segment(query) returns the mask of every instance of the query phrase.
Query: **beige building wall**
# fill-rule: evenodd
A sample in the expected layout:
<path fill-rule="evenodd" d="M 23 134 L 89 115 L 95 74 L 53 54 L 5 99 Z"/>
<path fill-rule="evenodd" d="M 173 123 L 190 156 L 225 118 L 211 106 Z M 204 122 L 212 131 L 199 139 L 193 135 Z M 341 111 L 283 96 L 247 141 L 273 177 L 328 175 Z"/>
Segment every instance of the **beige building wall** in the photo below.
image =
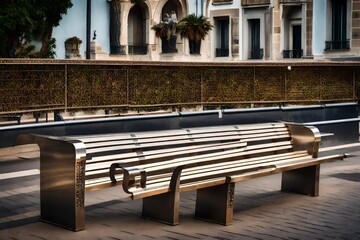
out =
<path fill-rule="evenodd" d="M 305 54 L 304 52 L 305 57 L 309 57 L 313 56 L 312 48 L 313 34 L 312 35 L 313 27 L 313 0 L 307 0 L 306 3 L 306 47 Z"/>
<path fill-rule="evenodd" d="M 353 0 L 352 11 L 352 42 L 351 44 L 353 52 L 358 56 L 360 55 L 360 0 Z"/>
<path fill-rule="evenodd" d="M 273 36 L 272 55 L 272 59 L 281 59 L 282 57 L 281 50 L 282 52 L 281 45 L 281 31 L 282 33 L 281 26 L 281 22 L 280 7 L 279 0 L 273 0 Z"/>

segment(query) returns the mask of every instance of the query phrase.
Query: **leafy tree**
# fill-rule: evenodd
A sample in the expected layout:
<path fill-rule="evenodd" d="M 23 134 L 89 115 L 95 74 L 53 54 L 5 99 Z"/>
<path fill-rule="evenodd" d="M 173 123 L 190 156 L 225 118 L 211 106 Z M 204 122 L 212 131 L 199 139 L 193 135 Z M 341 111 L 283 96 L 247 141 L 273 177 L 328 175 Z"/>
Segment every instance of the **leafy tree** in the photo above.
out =
<path fill-rule="evenodd" d="M 67 13 L 67 10 L 73 6 L 71 0 L 37 0 L 39 9 L 39 14 L 40 18 L 37 21 L 37 31 L 40 33 L 42 45 L 39 55 L 41 57 L 46 57 L 51 55 L 51 50 L 50 46 L 54 43 L 52 39 L 52 35 L 53 27 L 58 26 L 61 20 L 63 15 Z"/>
<path fill-rule="evenodd" d="M 54 57 L 55 54 L 53 50 L 55 46 L 55 39 L 52 38 L 52 33 L 53 27 L 58 26 L 63 16 L 72 5 L 71 0 L 0 0 L 0 57 Z M 34 37 L 42 42 L 42 46 L 40 52 L 35 54 L 29 52 L 34 48 L 28 45 Z"/>
<path fill-rule="evenodd" d="M 0 56 L 5 57 L 15 57 L 16 49 L 20 47 L 20 45 L 31 39 L 32 32 L 34 28 L 34 23 L 30 16 L 29 9 L 33 1 L 21 0 L 2 0 L 0 3 Z"/>

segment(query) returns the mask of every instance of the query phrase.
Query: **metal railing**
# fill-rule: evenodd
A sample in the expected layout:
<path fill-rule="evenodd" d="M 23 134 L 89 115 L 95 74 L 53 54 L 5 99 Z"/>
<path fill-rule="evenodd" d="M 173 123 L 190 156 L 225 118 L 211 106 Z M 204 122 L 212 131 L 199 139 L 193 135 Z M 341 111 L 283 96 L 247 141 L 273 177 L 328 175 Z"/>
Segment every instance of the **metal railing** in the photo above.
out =
<path fill-rule="evenodd" d="M 292 50 L 283 50 L 283 58 L 302 58 L 303 54 L 303 49 L 296 49 Z"/>
<path fill-rule="evenodd" d="M 128 48 L 128 54 L 131 55 L 146 55 L 148 51 L 148 47 L 145 45 L 141 46 L 137 46 L 129 45 Z"/>
<path fill-rule="evenodd" d="M 229 55 L 229 49 L 227 48 L 228 49 L 222 48 L 216 48 L 216 57 L 228 57 Z"/>
<path fill-rule="evenodd" d="M 262 61 L 251 63 L 222 63 L 210 62 L 206 63 L 136 62 L 93 61 L 29 60 L 0 60 L 0 115 L 7 115 L 36 112 L 73 111 L 104 109 L 117 109 L 127 111 L 134 108 L 152 111 L 174 108 L 202 106 L 209 109 L 221 106 L 225 108 L 252 104 L 260 106 L 283 103 L 308 104 L 323 102 L 336 102 L 353 101 L 359 99 L 360 91 L 358 87 L 360 82 L 359 62 L 346 63 L 330 62 L 319 63 L 301 62 L 288 62 L 270 63 Z M 289 72 L 289 63 L 292 67 Z"/>
<path fill-rule="evenodd" d="M 250 51 L 250 59 L 263 59 L 264 51 L 262 48 L 261 49 L 257 49 Z"/>
<path fill-rule="evenodd" d="M 346 50 L 350 49 L 350 42 L 349 40 L 346 40 L 342 41 L 326 41 L 325 44 L 325 50 Z"/>

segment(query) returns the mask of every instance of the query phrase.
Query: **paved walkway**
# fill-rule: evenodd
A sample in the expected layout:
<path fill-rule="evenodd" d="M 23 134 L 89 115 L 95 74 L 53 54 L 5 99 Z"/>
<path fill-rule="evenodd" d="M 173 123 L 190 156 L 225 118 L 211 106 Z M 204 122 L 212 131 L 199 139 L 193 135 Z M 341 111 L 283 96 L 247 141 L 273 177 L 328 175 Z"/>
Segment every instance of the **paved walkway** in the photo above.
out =
<path fill-rule="evenodd" d="M 180 220 L 180 226 L 170 226 L 146 220 L 141 218 L 141 201 L 124 201 L 125 196 L 120 187 L 91 192 L 86 194 L 86 230 L 78 232 L 73 232 L 62 228 L 39 222 L 40 207 L 39 202 L 39 167 L 38 152 L 25 152 L 19 153 L 13 153 L 0 157 L 0 240 L 23 239 L 29 240 L 36 239 L 87 239 L 235 239 L 360 239 L 360 157 L 349 158 L 345 161 L 321 165 L 320 196 L 315 198 L 301 195 L 284 193 L 279 191 L 281 174 L 246 181 L 236 184 L 234 215 L 234 224 L 229 226 L 224 226 L 202 221 L 194 218 L 195 192 L 186 193 L 181 195 Z"/>

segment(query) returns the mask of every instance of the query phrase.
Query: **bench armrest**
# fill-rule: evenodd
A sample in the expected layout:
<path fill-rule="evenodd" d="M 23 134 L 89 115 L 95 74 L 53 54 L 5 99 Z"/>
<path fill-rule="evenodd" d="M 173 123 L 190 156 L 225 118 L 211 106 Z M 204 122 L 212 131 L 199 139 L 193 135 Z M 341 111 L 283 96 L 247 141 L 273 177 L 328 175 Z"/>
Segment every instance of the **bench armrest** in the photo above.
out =
<path fill-rule="evenodd" d="M 302 124 L 290 123 L 285 123 L 289 129 L 291 136 L 293 145 L 293 149 L 296 151 L 301 150 L 306 150 L 312 157 L 316 158 L 318 155 L 320 144 L 321 138 L 321 134 L 319 130 L 319 129 L 314 126 L 306 126 Z"/>
<path fill-rule="evenodd" d="M 145 188 L 146 186 L 146 179 L 147 175 L 145 170 L 138 166 L 135 167 L 131 166 L 127 166 L 123 163 L 112 163 L 109 170 L 110 179 L 111 179 L 113 183 L 117 182 L 116 178 L 115 177 L 115 172 L 117 168 L 121 168 L 123 171 L 123 180 L 122 184 L 123 186 L 123 190 L 127 193 L 132 194 L 131 189 L 137 188 L 142 187 L 140 188 Z"/>

